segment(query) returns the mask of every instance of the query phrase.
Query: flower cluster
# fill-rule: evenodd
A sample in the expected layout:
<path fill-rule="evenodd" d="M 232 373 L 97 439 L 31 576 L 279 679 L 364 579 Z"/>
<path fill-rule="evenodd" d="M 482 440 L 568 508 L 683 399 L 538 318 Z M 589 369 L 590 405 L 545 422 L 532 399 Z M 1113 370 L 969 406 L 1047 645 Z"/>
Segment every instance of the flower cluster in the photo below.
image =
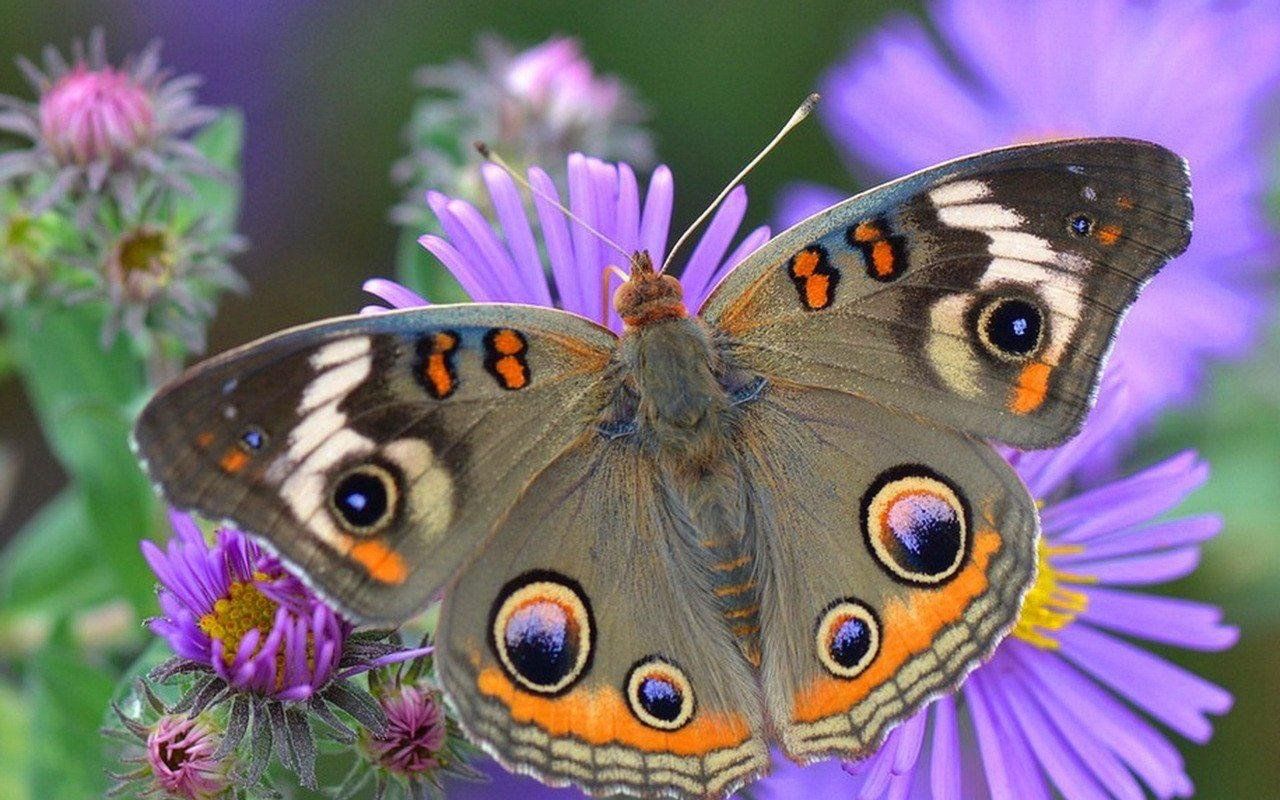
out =
<path fill-rule="evenodd" d="M 158 43 L 116 68 L 107 61 L 103 36 L 99 30 L 84 44 L 76 42 L 70 63 L 55 48 L 45 50 L 43 70 L 22 58 L 19 64 L 39 98 L 34 102 L 0 95 L 0 130 L 31 141 L 29 147 L 0 154 L 0 272 L 9 306 L 45 294 L 63 303 L 105 305 L 104 341 L 109 343 L 121 328 L 138 340 L 154 332 L 190 351 L 203 350 L 205 329 L 221 291 L 244 288 L 227 260 L 244 246 L 232 230 L 236 178 L 229 163 L 218 163 L 206 152 L 209 138 L 239 123 L 195 102 L 193 76 L 172 78 L 160 65 Z M 223 209 L 201 200 L 220 195 Z"/>

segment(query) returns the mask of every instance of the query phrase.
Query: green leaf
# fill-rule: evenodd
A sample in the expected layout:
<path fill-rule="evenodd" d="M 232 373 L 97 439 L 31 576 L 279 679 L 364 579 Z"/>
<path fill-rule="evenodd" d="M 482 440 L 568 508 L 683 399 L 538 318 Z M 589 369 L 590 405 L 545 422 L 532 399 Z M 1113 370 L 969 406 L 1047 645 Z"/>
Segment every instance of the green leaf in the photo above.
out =
<path fill-rule="evenodd" d="M 29 788 L 31 761 L 35 747 L 30 728 L 31 710 L 26 698 L 7 684 L 0 682 L 0 766 L 0 796 L 12 800 L 29 800 L 32 796 Z"/>
<path fill-rule="evenodd" d="M 77 655 L 64 628 L 55 638 L 54 643 L 39 654 L 26 672 L 27 688 L 31 703 L 30 738 L 39 745 L 32 750 L 31 796 L 45 800 L 78 799 L 101 796 L 106 784 L 106 764 L 99 730 L 103 711 L 111 696 L 114 682 L 102 669 L 83 662 Z"/>
<path fill-rule="evenodd" d="M 179 195 L 175 197 L 171 222 L 176 229 L 184 231 L 200 219 L 209 220 L 215 232 L 226 234 L 234 232 L 239 211 L 243 186 L 240 178 L 244 128 L 243 115 L 236 109 L 226 109 L 197 135 L 193 143 L 211 162 L 231 176 L 230 180 L 200 177 L 190 179 L 195 192 L 191 196 Z"/>
<path fill-rule="evenodd" d="M 93 538 L 84 500 L 75 490 L 64 490 L 37 513 L 5 548 L 0 556 L 0 620 L 33 613 L 41 613 L 52 618 L 91 606 L 110 597 L 116 585 L 111 576 L 98 569 L 100 557 Z"/>
<path fill-rule="evenodd" d="M 153 491 L 128 447 L 133 408 L 147 390 L 143 368 L 123 336 L 107 351 L 100 345 L 101 308 L 78 306 L 44 313 L 28 308 L 12 309 L 8 317 L 10 343 L 47 441 L 72 478 L 74 486 L 83 499 L 86 522 L 97 557 L 92 571 L 106 569 L 115 580 L 117 593 L 129 598 L 139 610 L 152 608 L 154 601 L 151 589 L 154 582 L 138 550 L 138 541 L 155 529 L 158 518 Z M 87 581 L 92 575 L 77 576 Z"/>

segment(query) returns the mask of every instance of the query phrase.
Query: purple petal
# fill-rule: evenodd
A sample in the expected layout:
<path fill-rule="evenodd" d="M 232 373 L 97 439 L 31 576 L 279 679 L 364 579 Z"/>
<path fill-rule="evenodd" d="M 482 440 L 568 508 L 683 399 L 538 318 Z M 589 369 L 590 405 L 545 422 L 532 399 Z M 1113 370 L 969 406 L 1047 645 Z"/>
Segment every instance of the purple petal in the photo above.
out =
<path fill-rule="evenodd" d="M 1091 576 L 1102 584 L 1135 585 L 1151 585 L 1184 577 L 1194 571 L 1200 561 L 1200 548 L 1192 546 L 1147 555 L 1096 561 L 1077 561 L 1072 564 L 1072 572 Z"/>
<path fill-rule="evenodd" d="M 395 309 L 421 307 L 429 305 L 427 300 L 398 282 L 382 278 L 372 278 L 364 282 L 362 289 L 366 292 L 374 295 L 387 302 L 391 307 Z"/>
<path fill-rule="evenodd" d="M 680 277 L 684 289 L 687 294 L 695 296 L 705 296 L 712 275 L 719 266 L 746 212 L 747 198 L 745 188 L 737 185 L 729 194 L 718 209 L 690 256 Z"/>
<path fill-rule="evenodd" d="M 528 302 L 547 306 L 551 305 L 551 298 L 543 271 L 543 265 L 536 246 L 523 201 L 511 177 L 495 165 L 486 163 L 482 167 L 482 175 L 488 189 L 500 224 L 514 259 L 514 266 L 517 271 L 519 283 L 527 292 Z"/>
<path fill-rule="evenodd" d="M 960 734 L 958 729 L 955 702 L 952 695 L 944 695 L 933 704 L 934 727 L 932 741 L 930 784 L 933 800 L 960 800 L 962 795 Z"/>
<path fill-rule="evenodd" d="M 565 309 L 579 313 L 585 305 L 577 275 L 573 249 L 567 221 L 562 211 L 541 195 L 553 198 L 559 203 L 560 195 L 550 177 L 543 171 L 535 167 L 528 171 L 529 182 L 538 190 L 534 195 L 534 203 L 561 305 Z"/>
<path fill-rule="evenodd" d="M 1216 607 L 1186 599 L 1155 596 L 1097 587 L 1083 589 L 1088 598 L 1088 605 L 1080 617 L 1100 627 L 1151 641 L 1202 651 L 1220 651 L 1233 646 L 1239 638 L 1238 627 L 1222 624 L 1222 611 Z"/>
<path fill-rule="evenodd" d="M 654 171 L 647 190 L 641 220 L 641 232 L 640 236 L 642 248 L 650 254 L 656 264 L 661 264 L 665 259 L 669 228 L 673 206 L 674 188 L 672 172 L 664 165 L 659 165 Z"/>

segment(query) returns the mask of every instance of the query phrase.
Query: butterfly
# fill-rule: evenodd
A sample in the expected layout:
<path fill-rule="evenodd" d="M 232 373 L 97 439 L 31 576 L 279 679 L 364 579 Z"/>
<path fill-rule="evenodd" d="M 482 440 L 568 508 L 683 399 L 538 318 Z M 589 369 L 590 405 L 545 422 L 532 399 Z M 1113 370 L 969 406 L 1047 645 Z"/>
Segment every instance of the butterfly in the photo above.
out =
<path fill-rule="evenodd" d="M 134 435 L 140 457 L 170 504 L 254 531 L 339 610 L 358 622 L 395 625 L 418 613 L 443 589 L 436 643 L 437 678 L 463 730 L 508 768 L 591 793 L 722 797 L 768 771 L 771 745 L 798 762 L 869 755 L 895 725 L 962 680 L 1012 627 L 1035 570 L 1039 524 L 1034 500 L 988 439 L 1027 449 L 1050 446 L 1074 434 L 1088 410 L 1116 327 L 1144 283 L 1189 244 L 1191 206 L 1186 162 L 1158 145 L 1126 139 L 1076 139 L 997 149 L 924 170 L 834 205 L 776 236 L 728 274 L 694 315 L 685 308 L 679 282 L 638 252 L 613 302 L 626 327 L 621 336 L 585 318 L 556 309 L 497 303 L 444 305 L 322 321 L 276 334 L 202 363 L 159 392 L 141 414 Z"/>

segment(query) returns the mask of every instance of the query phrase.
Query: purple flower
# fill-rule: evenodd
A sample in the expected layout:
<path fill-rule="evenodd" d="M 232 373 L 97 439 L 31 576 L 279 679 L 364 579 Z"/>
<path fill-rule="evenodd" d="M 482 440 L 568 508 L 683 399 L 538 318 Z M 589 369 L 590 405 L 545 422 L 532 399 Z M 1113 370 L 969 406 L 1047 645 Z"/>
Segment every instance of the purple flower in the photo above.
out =
<path fill-rule="evenodd" d="M 365 739 L 365 747 L 376 762 L 384 768 L 400 775 L 413 777 L 428 773 L 440 767 L 440 754 L 444 747 L 447 733 L 447 724 L 440 694 L 426 687 L 410 685 L 399 687 L 379 700 L 387 720 L 385 730 L 370 734 Z"/>
<path fill-rule="evenodd" d="M 547 264 L 541 255 L 521 194 L 512 178 L 493 164 L 483 165 L 482 176 L 502 233 L 501 239 L 472 203 L 432 191 L 426 198 L 445 236 L 423 235 L 418 241 L 444 264 L 475 302 L 504 301 L 559 307 L 605 323 L 618 332 L 622 324 L 609 303 L 608 266 L 627 267 L 626 257 L 575 223 L 542 197 L 533 197 Z M 632 167 L 624 163 L 612 164 L 576 153 L 568 156 L 568 209 L 616 243 L 625 253 L 645 249 L 658 265 L 665 259 L 674 193 L 672 172 L 663 165 L 655 170 L 643 194 Z M 746 190 L 738 186 L 724 201 L 691 251 L 681 276 L 687 305 L 696 309 L 720 277 L 769 238 L 768 227 L 756 228 L 732 246 L 746 211 Z M 426 302 L 403 287 L 378 278 L 364 287 L 396 307 Z M 538 167 L 530 167 L 527 180 L 542 193 L 558 200 L 562 197 L 549 175 Z"/>
<path fill-rule="evenodd" d="M 1148 421 L 1161 406 L 1190 400 L 1202 384 L 1206 362 L 1246 354 L 1264 318 L 1263 273 L 1274 264 L 1274 238 L 1265 220 L 1266 165 L 1273 154 L 1262 134 L 1258 104 L 1274 95 L 1280 75 L 1280 19 L 1271 3 L 1127 2 L 1104 0 L 1056 3 L 1015 0 L 939 0 L 930 6 L 941 42 L 913 17 L 896 16 L 825 76 L 821 111 L 827 129 L 852 162 L 869 165 L 878 177 L 893 177 L 958 156 L 1016 142 L 1072 135 L 1122 135 L 1157 141 L 1189 159 L 1195 195 L 1195 235 L 1188 252 L 1164 269 L 1129 313 L 1116 343 L 1136 420 Z M 842 196 L 814 186 L 793 190 L 781 204 L 780 217 L 789 224 Z M 1099 442 L 1094 461 L 1113 461 L 1137 429 L 1130 427 L 1110 442 Z"/>
<path fill-rule="evenodd" d="M 335 674 L 352 626 L 310 591 L 300 580 L 285 570 L 279 562 L 239 532 L 225 527 L 217 532 L 215 545 L 210 547 L 190 516 L 171 514 L 174 536 L 164 551 L 150 541 L 142 542 L 143 554 L 161 582 L 159 600 L 163 615 L 147 623 L 152 631 L 166 640 L 178 656 L 208 667 L 233 689 L 281 700 L 306 700 L 326 685 Z"/>
<path fill-rule="evenodd" d="M 208 725 L 197 718 L 170 715 L 160 718 L 146 739 L 147 763 L 153 776 L 155 788 L 171 796 L 185 800 L 202 800 L 216 796 L 228 789 L 229 783 L 225 767 L 215 756 L 220 739 Z"/>
<path fill-rule="evenodd" d="M 394 166 L 393 178 L 407 189 L 404 202 L 393 211 L 393 217 L 418 235 L 431 223 L 421 201 L 427 190 L 447 190 L 471 202 L 483 203 L 484 189 L 469 143 L 483 140 L 515 165 L 559 165 L 570 152 L 581 150 L 647 167 L 654 161 L 650 136 L 639 124 L 647 113 L 628 87 L 615 77 L 597 75 L 576 39 L 557 37 L 519 53 L 506 43 L 493 37 L 481 40 L 479 64 L 463 61 L 421 68 L 416 79 L 426 93 L 415 109 L 405 135 L 412 152 Z"/>
<path fill-rule="evenodd" d="M 215 118 L 214 110 L 196 105 L 193 90 L 198 81 L 190 76 L 171 78 L 159 65 L 159 44 L 155 43 L 117 69 L 107 62 L 103 35 L 99 29 L 90 36 L 87 49 L 77 40 L 70 65 L 56 49 L 46 48 L 43 71 L 23 58 L 17 62 L 40 98 L 34 103 L 0 95 L 0 130 L 32 140 L 32 148 L 0 154 L 0 183 L 26 177 L 37 191 L 30 207 L 37 215 L 72 194 L 85 191 L 94 196 L 106 188 L 126 199 L 134 195 L 143 179 L 151 176 L 173 186 L 189 190 L 188 178 L 194 175 L 224 177 L 189 141 L 189 135 Z"/>
<path fill-rule="evenodd" d="M 1209 715 L 1226 713 L 1233 700 L 1223 689 L 1139 647 L 1133 639 L 1198 651 L 1219 651 L 1235 644 L 1238 629 L 1222 623 L 1219 609 L 1188 600 L 1154 595 L 1133 589 L 1185 577 L 1198 565 L 1201 543 L 1218 533 L 1221 521 L 1212 515 L 1165 519 L 1165 515 L 1208 478 L 1208 466 L 1189 451 L 1129 476 L 1077 493 L 1064 490 L 1089 453 L 1123 427 L 1131 413 L 1125 388 L 1110 386 L 1079 437 L 1054 450 L 1005 454 L 1034 496 L 1044 499 L 1039 572 L 1014 630 L 986 664 L 974 671 L 958 693 L 940 698 L 894 731 L 874 757 L 849 768 L 863 778 L 856 798 L 1062 797 L 1187 797 L 1193 788 L 1177 748 L 1146 717 L 1199 744 L 1213 734 Z M 966 763 L 981 764 L 981 771 L 963 769 Z"/>

